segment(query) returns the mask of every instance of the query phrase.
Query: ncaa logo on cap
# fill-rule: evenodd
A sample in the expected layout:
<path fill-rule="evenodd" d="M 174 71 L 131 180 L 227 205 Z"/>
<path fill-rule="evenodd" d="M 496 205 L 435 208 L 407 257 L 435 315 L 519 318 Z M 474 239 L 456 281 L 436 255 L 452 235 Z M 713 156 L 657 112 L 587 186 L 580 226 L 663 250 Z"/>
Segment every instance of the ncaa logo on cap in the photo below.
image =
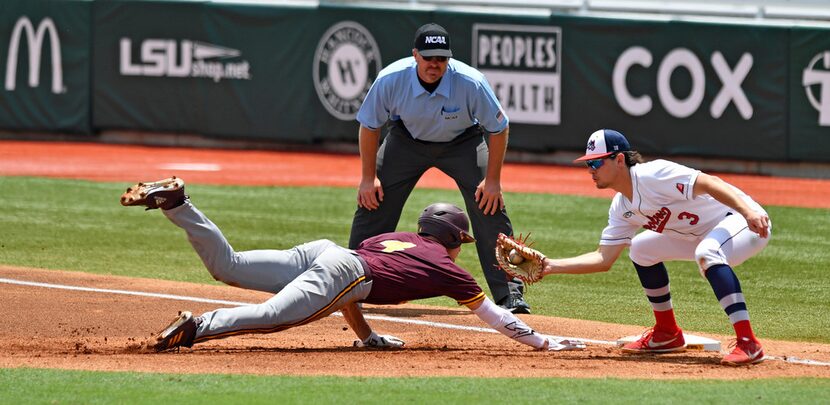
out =
<path fill-rule="evenodd" d="M 429 23 L 422 26 L 416 31 L 413 43 L 413 48 L 417 50 L 420 55 L 424 57 L 441 56 L 449 58 L 453 56 L 450 45 L 450 36 L 446 29 L 440 25 L 433 23 Z"/>
<path fill-rule="evenodd" d="M 630 145 L 626 138 L 619 132 L 611 129 L 599 129 L 590 135 L 586 148 L 586 154 L 574 161 L 577 162 L 603 158 L 609 156 L 614 153 L 628 151 L 630 150 Z"/>

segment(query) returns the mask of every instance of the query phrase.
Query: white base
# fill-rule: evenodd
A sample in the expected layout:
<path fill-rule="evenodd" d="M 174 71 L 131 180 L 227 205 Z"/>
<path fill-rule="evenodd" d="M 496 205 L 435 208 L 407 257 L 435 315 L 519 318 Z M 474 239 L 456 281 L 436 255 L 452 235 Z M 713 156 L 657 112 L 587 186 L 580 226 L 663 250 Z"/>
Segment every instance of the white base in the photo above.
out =
<path fill-rule="evenodd" d="M 712 351 L 721 351 L 721 342 L 716 340 L 700 336 L 683 333 L 686 344 L 686 349 L 689 350 Z M 635 336 L 628 336 L 620 338 L 615 342 L 620 347 L 626 344 L 637 340 L 642 336 L 637 335 Z"/>

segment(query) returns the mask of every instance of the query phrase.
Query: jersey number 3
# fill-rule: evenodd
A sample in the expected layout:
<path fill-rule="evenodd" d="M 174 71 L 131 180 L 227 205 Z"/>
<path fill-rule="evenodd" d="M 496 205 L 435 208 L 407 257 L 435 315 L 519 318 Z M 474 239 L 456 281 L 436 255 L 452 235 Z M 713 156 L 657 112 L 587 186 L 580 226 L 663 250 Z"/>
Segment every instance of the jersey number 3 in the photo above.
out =
<path fill-rule="evenodd" d="M 663 207 L 652 216 L 648 216 L 649 222 L 642 227 L 644 228 L 658 233 L 662 233 L 672 214 L 670 209 Z M 699 220 L 699 216 L 685 211 L 677 215 L 677 219 L 681 221 L 688 220 L 690 225 L 696 225 Z"/>
<path fill-rule="evenodd" d="M 689 224 L 691 225 L 695 225 L 697 224 L 699 220 L 699 216 L 698 215 L 687 212 L 682 212 L 677 216 L 678 220 L 683 220 L 690 219 Z"/>

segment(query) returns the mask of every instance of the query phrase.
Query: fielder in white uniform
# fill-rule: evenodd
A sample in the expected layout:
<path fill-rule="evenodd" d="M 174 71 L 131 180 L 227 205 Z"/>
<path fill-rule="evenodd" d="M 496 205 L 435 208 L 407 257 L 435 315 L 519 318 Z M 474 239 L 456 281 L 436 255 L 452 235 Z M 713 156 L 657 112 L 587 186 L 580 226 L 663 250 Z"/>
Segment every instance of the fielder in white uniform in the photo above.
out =
<path fill-rule="evenodd" d="M 632 150 L 622 133 L 604 128 L 595 132 L 589 138 L 585 155 L 575 161 L 585 162 L 597 188 L 617 190 L 609 211 L 608 224 L 603 231 L 597 251 L 570 258 L 546 259 L 544 275 L 563 273 L 578 274 L 608 271 L 626 247 L 630 246 L 629 254 L 655 315 L 656 324 L 638 340 L 623 347 L 623 351 L 637 353 L 658 353 L 680 351 L 686 347 L 683 335 L 675 320 L 670 293 L 668 273 L 663 263 L 670 260 L 696 261 L 702 275 L 708 280 L 721 306 L 730 319 L 737 336 L 735 349 L 723 358 L 722 364 L 735 365 L 758 363 L 764 360 L 763 348 L 753 332 L 739 281 L 732 268 L 758 253 L 767 245 L 770 237 L 771 223 L 765 210 L 742 191 L 718 178 L 670 161 L 658 160 L 644 163 L 638 152 Z"/>

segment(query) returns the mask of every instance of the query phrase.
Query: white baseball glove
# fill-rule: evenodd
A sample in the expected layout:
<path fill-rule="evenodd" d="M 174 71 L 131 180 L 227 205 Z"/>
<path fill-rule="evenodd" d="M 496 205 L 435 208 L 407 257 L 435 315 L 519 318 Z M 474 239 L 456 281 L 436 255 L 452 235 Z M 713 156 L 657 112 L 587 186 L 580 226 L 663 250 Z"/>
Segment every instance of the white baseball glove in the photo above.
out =
<path fill-rule="evenodd" d="M 546 345 L 540 350 L 556 351 L 584 350 L 586 346 L 584 342 L 574 339 L 570 339 L 560 338 L 548 335 L 546 338 Z"/>
<path fill-rule="evenodd" d="M 379 335 L 373 331 L 365 340 L 355 340 L 352 347 L 389 348 L 401 348 L 406 344 L 403 340 L 391 335 Z"/>

